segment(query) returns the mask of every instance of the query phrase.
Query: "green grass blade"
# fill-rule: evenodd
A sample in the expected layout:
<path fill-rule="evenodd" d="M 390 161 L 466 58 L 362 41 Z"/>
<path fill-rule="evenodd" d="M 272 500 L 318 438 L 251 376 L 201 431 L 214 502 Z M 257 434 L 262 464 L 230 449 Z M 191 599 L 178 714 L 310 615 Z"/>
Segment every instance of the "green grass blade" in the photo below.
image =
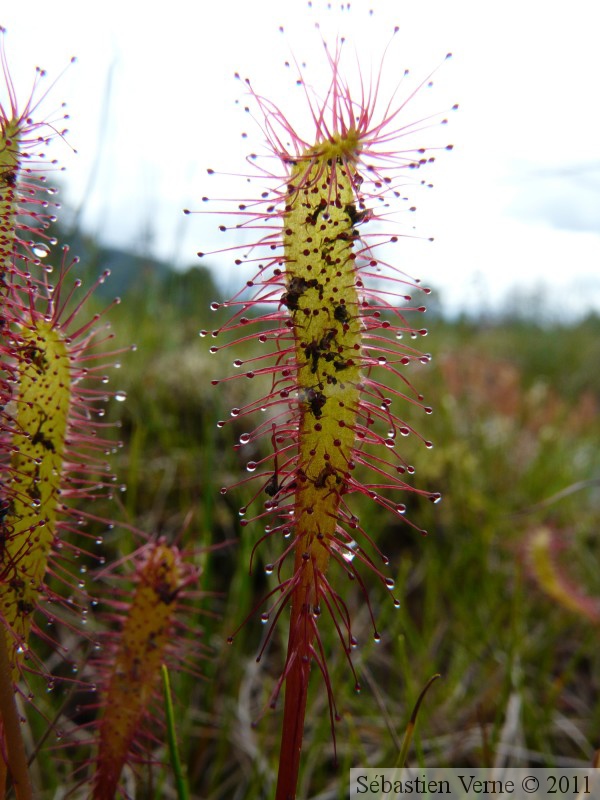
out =
<path fill-rule="evenodd" d="M 174 773 L 178 799 L 180 800 L 189 800 L 189 793 L 186 779 L 184 777 L 178 749 L 172 700 L 169 675 L 167 667 L 163 663 L 162 668 L 163 689 L 164 693 L 167 726 L 168 744 L 171 763 Z"/>
<path fill-rule="evenodd" d="M 405 764 L 407 755 L 416 725 L 417 716 L 422 702 L 429 688 L 437 679 L 441 677 L 440 674 L 434 674 L 429 680 L 421 692 L 418 698 L 406 728 L 402 745 L 396 764 L 397 769 L 403 768 Z"/>

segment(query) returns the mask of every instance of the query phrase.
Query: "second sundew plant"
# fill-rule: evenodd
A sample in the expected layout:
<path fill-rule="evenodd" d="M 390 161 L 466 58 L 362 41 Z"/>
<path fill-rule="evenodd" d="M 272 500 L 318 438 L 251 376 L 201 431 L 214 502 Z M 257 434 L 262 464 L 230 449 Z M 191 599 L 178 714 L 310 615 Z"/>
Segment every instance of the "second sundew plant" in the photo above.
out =
<path fill-rule="evenodd" d="M 179 549 L 161 540 L 145 542 L 127 561 L 133 568 L 133 576 L 125 579 L 109 568 L 108 574 L 112 579 L 112 600 L 105 599 L 104 604 L 109 610 L 111 624 L 101 635 L 101 648 L 92 662 L 92 674 L 97 675 L 101 715 L 97 727 L 97 750 L 91 796 L 96 800 L 111 800 L 117 793 L 124 765 L 147 760 L 152 747 L 147 744 L 165 740 L 161 722 L 162 715 L 157 713 L 158 678 L 163 664 L 175 670 L 184 668 L 197 674 L 198 661 L 204 654 L 199 643 L 186 642 L 186 630 L 182 612 L 187 591 L 197 580 L 197 570 Z M 118 564 L 121 572 L 124 565 Z"/>
<path fill-rule="evenodd" d="M 290 611 L 287 656 L 272 702 L 286 685 L 276 800 L 289 800 L 296 796 L 311 664 L 316 664 L 327 689 L 333 730 L 337 712 L 319 629 L 323 612 L 328 614 L 352 667 L 351 652 L 357 644 L 333 564 L 358 585 L 371 613 L 376 641 L 380 638 L 361 569 L 371 570 L 389 591 L 395 584 L 384 572 L 388 561 L 376 544 L 376 531 L 365 530 L 352 509 L 352 495 L 365 495 L 396 516 L 405 519 L 407 491 L 437 503 L 440 494 L 412 485 L 413 468 L 403 457 L 399 443 L 408 435 L 421 438 L 395 408 L 406 402 L 422 407 L 424 415 L 431 412 L 409 378 L 411 364 L 431 359 L 405 342 L 426 334 L 426 330 L 407 321 L 407 312 L 423 313 L 420 297 L 430 292 L 386 260 L 389 246 L 400 242 L 399 231 L 388 231 L 390 207 L 402 201 L 408 174 L 434 160 L 430 150 L 405 144 L 406 138 L 431 125 L 431 118 L 411 122 L 406 116 L 407 99 L 384 101 L 380 95 L 383 64 L 375 79 L 351 88 L 341 73 L 342 45 L 333 52 L 324 47 L 331 78 L 319 97 L 305 86 L 304 93 L 313 124 L 312 138 L 301 137 L 278 106 L 248 88 L 260 111 L 271 160 L 274 156 L 280 167 L 265 166 L 260 175 L 270 186 L 258 199 L 238 204 L 239 229 L 255 228 L 260 237 L 249 253 L 260 262 L 256 276 L 225 307 L 237 309 L 230 321 L 211 336 L 257 328 L 241 338 L 265 345 L 265 353 L 233 363 L 248 378 L 271 376 L 271 387 L 266 395 L 230 412 L 235 421 L 262 411 L 264 418 L 251 432 L 240 435 L 238 450 L 265 438 L 272 451 L 262 459 L 248 461 L 247 468 L 260 483 L 254 501 L 262 497 L 264 508 L 250 521 L 241 508 L 242 526 L 266 520 L 264 538 L 282 539 L 282 552 L 265 570 L 278 576 L 279 584 L 266 598 L 262 619 L 269 627 L 261 655 L 278 621 Z M 214 352 L 236 343 L 235 339 L 210 351 Z"/>
<path fill-rule="evenodd" d="M 110 499 L 116 483 L 107 458 L 119 445 L 105 435 L 104 406 L 111 396 L 123 401 L 124 393 L 107 390 L 107 372 L 122 349 L 106 352 L 114 335 L 101 320 L 107 309 L 85 317 L 88 299 L 109 274 L 105 270 L 87 291 L 74 275 L 78 262 L 47 233 L 57 206 L 52 199 L 56 189 L 47 186 L 45 150 L 51 139 L 66 132 L 57 128 L 58 120 L 36 121 L 38 109 L 47 94 L 37 90 L 44 73 L 39 69 L 28 101 L 20 108 L 7 64 L 3 40 L 4 30 L 0 28 L 0 60 L 8 100 L 0 106 L 0 799 L 11 788 L 18 800 L 55 795 L 42 773 L 39 786 L 32 787 L 21 728 L 24 720 L 14 698 L 30 701 L 44 715 L 36 688 L 41 684 L 51 693 L 57 680 L 50 663 L 57 653 L 59 679 L 93 698 L 82 706 L 93 722 L 67 725 L 70 737 L 48 721 L 48 731 L 68 747 L 81 740 L 83 728 L 92 732 L 87 742 L 91 755 L 71 767 L 69 776 L 87 796 L 104 800 L 123 795 L 123 767 L 156 760 L 152 752 L 161 745 L 160 680 L 164 664 L 196 674 L 202 646 L 184 644 L 189 633 L 180 617 L 198 572 L 185 553 L 162 538 L 143 536 L 144 544 L 130 558 L 124 556 L 93 577 L 93 590 L 83 576 L 103 562 L 101 531 L 115 526 L 94 512 L 94 499 Z M 76 660 L 87 661 L 81 678 Z M 130 580 L 118 574 L 130 567 Z M 127 540 L 140 533 L 129 527 Z M 96 531 L 86 531 L 86 523 L 94 524 Z"/>
<path fill-rule="evenodd" d="M 44 72 L 39 69 L 28 101 L 20 109 L 7 64 L 2 38 L 0 57 L 9 102 L 0 105 L 0 324 L 1 328 L 0 399 L 0 504 L 1 508 L 0 571 L 0 678 L 2 701 L 0 712 L 0 797 L 4 797 L 9 773 L 18 799 L 32 796 L 18 718 L 14 705 L 15 691 L 36 703 L 36 695 L 29 687 L 30 673 L 42 673 L 50 692 L 55 682 L 40 653 L 40 645 L 67 657 L 66 647 L 51 632 L 61 620 L 82 641 L 89 600 L 83 583 L 75 578 L 71 559 L 87 555 L 91 537 L 80 526 L 94 516 L 87 504 L 97 496 L 110 494 L 114 481 L 105 457 L 115 445 L 103 436 L 97 403 L 107 399 L 106 354 L 99 353 L 95 346 L 113 335 L 98 323 L 102 313 L 81 321 L 85 302 L 96 287 L 80 293 L 81 282 L 70 277 L 78 260 L 69 258 L 67 249 L 59 252 L 57 265 L 51 251 L 58 243 L 47 234 L 53 218 L 53 188 L 47 187 L 45 149 L 52 138 L 65 135 L 57 129 L 58 120 L 36 121 L 37 110 L 47 94 L 37 92 Z M 96 283 L 105 281 L 105 272 Z"/>

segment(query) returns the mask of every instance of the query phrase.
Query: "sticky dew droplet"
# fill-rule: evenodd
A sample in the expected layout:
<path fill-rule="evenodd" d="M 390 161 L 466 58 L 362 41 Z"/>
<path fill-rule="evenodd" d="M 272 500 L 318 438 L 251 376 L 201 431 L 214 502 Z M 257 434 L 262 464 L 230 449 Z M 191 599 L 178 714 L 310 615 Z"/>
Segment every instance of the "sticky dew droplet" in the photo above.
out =
<path fill-rule="evenodd" d="M 42 242 L 38 243 L 34 243 L 32 247 L 32 251 L 37 258 L 44 258 L 48 256 L 50 252 L 50 249 L 45 243 Z"/>
<path fill-rule="evenodd" d="M 353 561 L 356 554 L 354 551 L 358 548 L 357 541 L 351 540 L 342 551 L 342 556 L 345 561 L 349 562 Z"/>

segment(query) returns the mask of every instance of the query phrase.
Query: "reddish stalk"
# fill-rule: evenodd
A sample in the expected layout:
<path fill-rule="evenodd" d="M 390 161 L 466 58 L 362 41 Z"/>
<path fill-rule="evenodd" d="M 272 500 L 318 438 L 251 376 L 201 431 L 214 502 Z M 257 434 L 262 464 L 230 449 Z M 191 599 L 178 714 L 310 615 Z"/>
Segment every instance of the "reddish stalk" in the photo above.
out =
<path fill-rule="evenodd" d="M 21 730 L 21 726 L 15 700 L 15 689 L 12 675 L 13 669 L 8 655 L 7 634 L 5 630 L 0 629 L 0 724 L 3 728 L 4 744 L 6 749 L 7 767 L 11 777 L 17 800 L 32 800 L 32 792 L 27 763 L 27 758 Z M 2 769 L 0 773 L 0 797 L 4 799 L 5 791 L 6 770 Z M 4 760 L 0 754 L 0 762 Z"/>
<path fill-rule="evenodd" d="M 306 597 L 307 589 L 303 586 L 294 592 L 288 647 L 288 651 L 295 654 L 286 672 L 286 681 L 282 738 L 280 752 L 276 800 L 293 800 L 296 794 L 300 765 L 312 650 L 312 644 L 315 635 L 314 631 L 306 631 L 308 618 Z"/>

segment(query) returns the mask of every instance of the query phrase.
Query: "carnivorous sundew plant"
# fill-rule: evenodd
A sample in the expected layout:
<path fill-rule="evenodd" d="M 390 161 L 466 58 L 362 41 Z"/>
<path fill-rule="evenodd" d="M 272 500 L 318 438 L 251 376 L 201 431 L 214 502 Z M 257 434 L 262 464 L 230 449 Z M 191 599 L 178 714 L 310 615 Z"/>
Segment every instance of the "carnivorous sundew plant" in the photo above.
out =
<path fill-rule="evenodd" d="M 197 569 L 185 560 L 179 549 L 161 540 L 144 544 L 127 561 L 133 564 L 133 593 L 128 578 L 119 587 L 113 579 L 113 599 L 104 603 L 109 607 L 112 624 L 101 637 L 102 647 L 92 665 L 94 673 L 99 676 L 99 690 L 102 713 L 100 720 L 95 774 L 93 780 L 93 797 L 97 800 L 112 800 L 117 790 L 122 769 L 126 763 L 147 759 L 151 747 L 143 747 L 145 738 L 155 742 L 161 729 L 156 722 L 157 680 L 162 664 L 167 662 L 175 669 L 183 667 L 197 674 L 196 660 L 186 664 L 186 656 L 181 643 L 186 638 L 181 613 L 187 589 L 197 581 Z M 191 642 L 187 649 L 187 658 L 202 656 L 201 645 L 197 643 L 193 652 Z M 120 630 L 114 631 L 116 621 Z"/>
<path fill-rule="evenodd" d="M 114 336 L 99 322 L 102 312 L 82 321 L 86 301 L 108 273 L 103 273 L 89 290 L 81 291 L 81 280 L 71 277 L 78 259 L 70 259 L 67 248 L 55 252 L 56 241 L 47 233 L 56 205 L 51 199 L 56 191 L 46 185 L 47 160 L 43 152 L 52 138 L 66 133 L 57 129 L 58 120 L 40 122 L 34 117 L 47 94 L 37 90 L 44 73 L 39 69 L 29 99 L 20 110 L 6 60 L 2 30 L 0 37 L 0 54 L 8 101 L 0 106 L 0 319 L 1 331 L 0 475 L 1 481 L 0 628 L 0 797 L 4 796 L 8 772 L 18 797 L 32 796 L 15 702 L 15 691 L 35 702 L 35 694 L 28 686 L 28 676 L 37 671 L 44 675 L 50 691 L 55 681 L 31 639 L 70 659 L 80 657 L 65 646 L 63 637 L 51 631 L 65 623 L 77 642 L 90 639 L 83 634 L 90 601 L 84 582 L 72 566 L 75 559 L 99 558 L 92 540 L 99 537 L 82 529 L 88 519 L 105 524 L 88 509 L 91 499 L 112 494 L 115 480 L 106 459 L 116 444 L 104 436 L 101 404 L 112 395 L 105 387 L 112 354 L 95 350 Z"/>
<path fill-rule="evenodd" d="M 267 186 L 259 198 L 241 201 L 230 213 L 233 224 L 220 230 L 255 230 L 258 239 L 235 264 L 258 263 L 256 273 L 240 293 L 221 306 L 234 310 L 231 319 L 211 335 L 227 342 L 210 347 L 213 353 L 242 341 L 255 340 L 265 351 L 233 364 L 246 379 L 268 376 L 271 386 L 265 395 L 231 411 L 233 421 L 262 415 L 262 421 L 240 437 L 236 448 L 242 451 L 262 438 L 269 443 L 269 454 L 246 464 L 258 487 L 253 499 L 263 505 L 252 519 L 246 517 L 247 506 L 240 509 L 241 525 L 267 523 L 259 540 L 282 539 L 281 553 L 264 569 L 278 576 L 278 585 L 265 598 L 262 619 L 268 627 L 260 659 L 278 621 L 291 605 L 286 661 L 273 693 L 273 704 L 285 684 L 285 700 L 276 800 L 289 800 L 296 795 L 311 663 L 319 669 L 328 693 L 332 730 L 337 712 L 319 628 L 323 611 L 329 615 L 352 668 L 351 653 L 356 643 L 346 602 L 338 589 L 332 564 L 356 582 L 370 611 L 376 640 L 380 639 L 362 571 L 369 570 L 391 591 L 395 582 L 384 571 L 389 559 L 378 548 L 373 530 L 365 530 L 352 509 L 352 495 L 363 495 L 404 520 L 406 492 L 437 502 L 441 495 L 411 483 L 414 467 L 405 460 L 399 445 L 407 435 L 420 438 L 425 448 L 433 446 L 402 419 L 401 403 L 411 403 L 432 412 L 409 379 L 411 365 L 431 358 L 407 342 L 425 335 L 427 330 L 408 320 L 409 312 L 418 317 L 425 311 L 421 298 L 430 292 L 388 260 L 389 246 L 401 243 L 401 229 L 388 230 L 394 203 L 401 204 L 413 174 L 435 159 L 431 149 L 412 146 L 413 134 L 431 125 L 435 117 L 409 121 L 407 103 L 431 76 L 402 99 L 381 97 L 384 62 L 376 76 L 351 87 L 342 73 L 344 47 L 339 41 L 334 50 L 324 47 L 330 77 L 321 94 L 305 85 L 302 69 L 298 77 L 312 121 L 311 139 L 299 134 L 280 108 L 246 84 L 261 116 L 268 152 L 265 166 L 255 154 L 250 160 Z"/>
<path fill-rule="evenodd" d="M 104 429 L 115 424 L 103 420 L 108 399 L 125 400 L 124 392 L 107 391 L 107 369 L 118 365 L 114 358 L 124 351 L 110 343 L 114 335 L 101 318 L 118 300 L 85 318 L 87 302 L 109 274 L 105 269 L 87 291 L 76 276 L 78 259 L 70 258 L 67 247 L 59 249 L 47 230 L 55 218 L 54 188 L 47 188 L 45 148 L 53 137 L 65 137 L 56 120 L 37 122 L 35 116 L 46 95 L 37 89 L 44 73 L 39 69 L 27 104 L 20 110 L 5 57 L 3 31 L 0 35 L 0 58 L 9 101 L 0 107 L 0 329 L 0 525 L 0 798 L 5 798 L 9 777 L 18 800 L 33 797 L 15 694 L 27 699 L 46 717 L 35 688 L 41 683 L 51 692 L 57 677 L 47 663 L 59 663 L 58 676 L 86 699 L 79 707 L 66 737 L 48 719 L 46 728 L 65 744 L 88 748 L 91 755 L 69 769 L 69 776 L 91 797 L 108 800 L 122 793 L 124 767 L 157 761 L 152 751 L 162 746 L 160 679 L 167 666 L 198 676 L 197 662 L 205 654 L 196 629 L 189 631 L 181 614 L 194 594 L 188 591 L 199 575 L 190 554 L 161 537 L 148 536 L 125 524 L 130 538 L 144 542 L 130 557 L 121 544 L 121 557 L 98 571 L 104 562 L 102 530 L 113 529 L 113 523 L 92 511 L 91 500 L 112 498 L 116 479 L 106 458 L 120 447 Z M 92 572 L 93 596 L 88 592 L 87 573 Z M 66 679 L 62 662 L 69 661 Z"/>

